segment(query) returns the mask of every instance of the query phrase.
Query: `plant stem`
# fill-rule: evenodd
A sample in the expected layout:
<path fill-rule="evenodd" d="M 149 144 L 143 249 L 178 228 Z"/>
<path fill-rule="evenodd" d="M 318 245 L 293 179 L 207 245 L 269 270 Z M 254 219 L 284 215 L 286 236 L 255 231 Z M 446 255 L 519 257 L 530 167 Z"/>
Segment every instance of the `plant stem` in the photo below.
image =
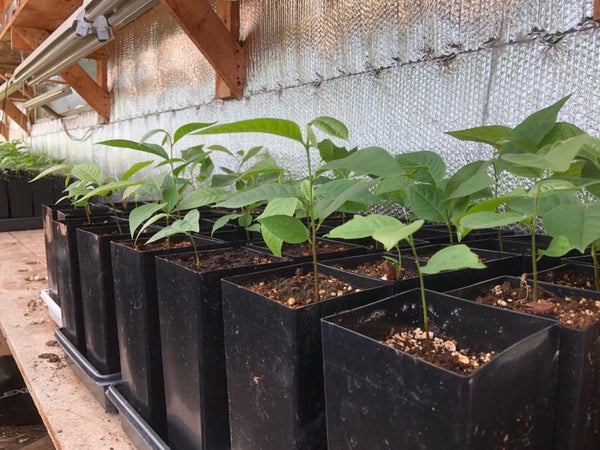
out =
<path fill-rule="evenodd" d="M 596 243 L 594 241 L 591 245 L 591 254 L 593 262 L 594 272 L 595 289 L 599 291 L 600 291 L 600 272 L 598 264 L 597 251 Z"/>
<path fill-rule="evenodd" d="M 446 225 L 449 235 L 449 241 L 451 245 L 454 243 L 452 228 L 451 224 L 448 220 L 446 223 Z"/>
<path fill-rule="evenodd" d="M 309 233 L 310 231 L 309 243 L 312 256 L 314 279 L 314 295 L 315 301 L 320 301 L 320 278 L 319 274 L 317 253 L 316 240 L 317 227 L 316 226 L 314 214 L 314 182 L 310 157 L 310 145 L 308 142 L 304 144 L 306 153 L 308 174 L 309 188 L 307 208 L 307 214 L 309 221 Z"/>
<path fill-rule="evenodd" d="M 530 230 L 531 234 L 531 251 L 532 273 L 533 280 L 532 295 L 532 301 L 537 303 L 538 297 L 537 289 L 538 285 L 537 255 L 536 237 L 538 205 L 539 185 L 537 187 L 537 192 L 533 200 L 533 214 L 531 226 Z"/>
<path fill-rule="evenodd" d="M 502 237 L 502 232 L 501 228 L 498 228 L 497 233 L 497 238 L 499 242 L 499 251 L 503 253 L 504 249 Z"/>
<path fill-rule="evenodd" d="M 200 259 L 198 250 L 196 242 L 195 243 L 194 237 L 190 234 L 188 234 L 188 236 L 191 242 L 195 256 L 195 263 L 196 269 L 199 269 L 200 267 Z"/>
<path fill-rule="evenodd" d="M 397 245 L 396 243 L 395 248 L 397 252 L 397 256 L 396 280 L 398 280 L 399 279 L 401 274 L 402 266 L 401 252 L 398 243 Z"/>
<path fill-rule="evenodd" d="M 113 211 L 115 220 L 119 234 L 122 234 L 122 231 L 119 219 L 114 202 L 113 200 L 109 198 L 109 202 Z"/>
<path fill-rule="evenodd" d="M 91 224 L 91 214 L 90 210 L 89 203 L 87 203 L 84 205 L 84 209 L 86 216 L 87 224 Z"/>
<path fill-rule="evenodd" d="M 408 236 L 407 241 L 408 241 L 415 259 L 415 263 L 419 277 L 421 299 L 422 305 L 423 326 L 425 334 L 425 341 L 427 357 L 428 361 L 431 361 L 432 357 L 432 346 L 429 333 L 429 322 L 427 304 L 425 292 L 424 279 L 419 261 L 419 259 L 414 243 L 412 236 Z"/>

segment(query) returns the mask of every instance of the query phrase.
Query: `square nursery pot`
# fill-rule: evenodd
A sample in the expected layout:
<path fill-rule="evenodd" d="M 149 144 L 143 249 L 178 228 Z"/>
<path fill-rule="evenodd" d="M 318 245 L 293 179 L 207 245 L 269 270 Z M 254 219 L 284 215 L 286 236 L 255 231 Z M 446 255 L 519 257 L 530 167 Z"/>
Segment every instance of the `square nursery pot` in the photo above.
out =
<path fill-rule="evenodd" d="M 6 179 L 5 179 L 0 176 L 0 219 L 6 219 L 10 217 L 9 202 L 8 192 L 8 188 Z"/>
<path fill-rule="evenodd" d="M 366 253 L 366 248 L 362 246 L 349 243 L 320 238 L 317 238 L 317 254 L 319 262 L 331 259 L 362 254 Z M 312 256 L 308 251 L 308 243 L 298 244 L 290 244 L 284 243 L 282 250 L 283 257 L 289 258 L 295 263 L 300 263 L 312 261 Z M 262 240 L 259 242 L 253 242 L 248 244 L 248 248 L 254 248 L 260 251 L 270 252 Z M 328 246 L 333 246 L 338 248 L 331 250 L 327 249 Z"/>
<path fill-rule="evenodd" d="M 28 177 L 13 175 L 8 178 L 8 192 L 11 218 L 18 218 L 33 217 L 33 195 L 32 186 L 29 182 Z"/>
<path fill-rule="evenodd" d="M 560 337 L 559 367 L 558 384 L 556 396 L 556 411 L 554 427 L 554 443 L 552 448 L 556 450 L 571 449 L 585 449 L 600 448 L 600 320 L 583 329 L 575 329 L 559 323 Z M 453 295 L 472 300 L 480 293 L 508 281 L 515 287 L 519 286 L 520 279 L 513 277 L 502 277 L 449 292 Z M 560 296 L 578 296 L 600 299 L 600 293 L 581 289 L 575 289 L 555 284 L 540 282 L 539 285 Z M 544 272 L 540 272 L 540 276 L 544 276 Z"/>
<path fill-rule="evenodd" d="M 498 353 L 492 360 L 468 375 L 455 373 L 381 343 L 394 330 L 422 326 L 420 292 L 416 289 L 322 320 L 328 444 L 329 448 L 450 449 L 532 448 L 545 449 L 551 446 L 557 366 L 558 332 L 555 321 L 480 305 L 443 294 L 427 291 L 431 328 L 475 351 Z"/>
<path fill-rule="evenodd" d="M 122 392 L 128 402 L 138 413 L 162 438 L 166 440 L 166 424 L 164 386 L 162 364 L 160 330 L 156 277 L 155 257 L 166 254 L 190 252 L 191 247 L 187 246 L 153 249 L 133 248 L 133 241 L 112 241 L 110 245 L 113 271 L 113 284 L 122 380 Z M 196 238 L 196 243 L 200 249 L 212 248 L 224 246 L 222 242 L 205 238 Z M 187 239 L 176 235 L 170 239 L 175 245 Z M 141 245 L 145 240 L 138 240 Z"/>
<path fill-rule="evenodd" d="M 49 178 L 43 178 L 32 183 L 31 183 L 33 206 L 33 216 L 42 216 L 42 205 L 51 204 L 55 201 L 53 189 L 54 183 L 53 179 Z"/>
<path fill-rule="evenodd" d="M 84 326 L 79 265 L 79 255 L 77 247 L 77 239 L 76 228 L 104 224 L 109 224 L 113 218 L 95 217 L 89 222 L 84 218 L 77 218 L 52 221 L 52 227 L 56 273 L 56 281 L 63 325 L 65 335 L 82 355 L 86 356 Z"/>
<path fill-rule="evenodd" d="M 320 272 L 357 286 L 362 290 L 293 309 L 250 290 L 246 285 L 259 281 L 291 276 L 300 268 L 307 273 L 312 271 L 312 263 L 223 279 L 223 310 L 228 396 L 232 448 L 255 449 L 315 449 L 326 448 L 320 318 L 365 304 L 392 294 L 391 288 L 374 280 L 320 266 Z"/>
<path fill-rule="evenodd" d="M 181 260 L 193 263 L 195 254 L 169 255 L 156 257 L 156 266 L 161 342 L 166 405 L 168 442 L 171 447 L 179 449 L 216 448 L 230 448 L 230 443 L 223 324 L 223 311 L 221 297 L 221 278 L 255 272 L 290 264 L 289 260 L 278 258 L 240 246 L 200 252 L 200 259 L 211 268 L 198 271 L 183 264 Z M 245 260 L 258 257 L 265 259 L 260 263 Z"/>

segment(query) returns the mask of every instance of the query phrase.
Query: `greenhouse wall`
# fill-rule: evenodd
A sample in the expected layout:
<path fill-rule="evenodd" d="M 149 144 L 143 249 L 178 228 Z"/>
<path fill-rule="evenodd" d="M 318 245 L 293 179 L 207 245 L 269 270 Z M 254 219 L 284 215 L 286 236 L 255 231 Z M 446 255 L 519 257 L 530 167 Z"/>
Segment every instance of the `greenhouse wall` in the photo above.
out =
<path fill-rule="evenodd" d="M 303 124 L 320 115 L 334 116 L 348 125 L 351 145 L 384 147 L 394 153 L 425 149 L 433 150 L 442 155 L 451 168 L 489 155 L 487 147 L 460 142 L 445 135 L 444 131 L 486 124 L 516 125 L 524 116 L 569 94 L 573 94 L 559 117 L 572 122 L 599 136 L 600 88 L 596 75 L 600 64 L 600 27 L 592 20 L 594 0 L 245 0 L 241 2 L 241 36 L 249 50 L 248 80 L 243 100 L 214 100 L 215 72 L 167 11 L 159 6 L 119 34 L 110 46 L 108 75 L 113 104 L 110 124 L 99 125 L 96 113 L 85 113 L 60 121 L 36 123 L 31 133 L 31 145 L 74 163 L 91 159 L 102 164 L 108 173 L 117 174 L 144 157 L 130 150 L 110 149 L 95 143 L 110 138 L 140 139 L 149 129 L 162 128 L 171 131 L 188 122 L 221 122 L 264 116 L 287 118 Z M 302 150 L 273 137 L 241 135 L 232 138 L 190 139 L 182 144 L 218 142 L 235 150 L 262 144 L 287 168 L 301 172 Z"/>

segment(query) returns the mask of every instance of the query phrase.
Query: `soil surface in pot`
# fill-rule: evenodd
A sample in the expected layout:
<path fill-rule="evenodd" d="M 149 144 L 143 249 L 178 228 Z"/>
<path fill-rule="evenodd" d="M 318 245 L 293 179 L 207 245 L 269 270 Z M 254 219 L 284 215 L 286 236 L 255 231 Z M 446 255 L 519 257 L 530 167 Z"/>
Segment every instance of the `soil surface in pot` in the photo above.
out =
<path fill-rule="evenodd" d="M 580 329 L 584 328 L 600 319 L 600 295 L 595 298 L 590 298 L 578 296 L 571 296 L 561 297 L 538 286 L 538 301 L 533 301 L 531 285 L 522 279 L 519 287 L 514 287 L 507 281 L 485 292 L 481 292 L 474 300 L 477 302 L 532 314 L 551 316 L 557 317 L 560 324 L 572 328 Z"/>
<path fill-rule="evenodd" d="M 126 246 L 134 249 L 138 251 L 149 251 L 166 250 L 180 248 L 192 248 L 190 240 L 175 242 L 167 240 L 160 240 L 162 241 L 155 242 L 148 244 L 136 244 L 135 242 L 127 241 L 121 243 Z"/>
<path fill-rule="evenodd" d="M 178 255 L 174 255 L 168 258 L 168 259 L 192 270 L 203 272 L 231 268 L 260 265 L 273 263 L 278 260 L 268 255 L 262 255 L 244 248 L 236 248 L 234 249 L 223 249 L 211 251 L 205 251 L 200 254 L 200 266 L 196 266 L 195 256 L 192 254 Z"/>
<path fill-rule="evenodd" d="M 312 253 L 308 245 L 309 244 L 284 244 L 282 248 L 282 252 L 293 257 L 310 256 Z M 317 246 L 317 254 L 321 254 L 337 252 L 341 252 L 355 247 L 350 247 L 343 244 L 332 242 L 326 242 L 318 240 L 316 244 Z"/>
<path fill-rule="evenodd" d="M 390 261 L 383 259 L 382 260 L 363 263 L 353 268 L 347 268 L 340 264 L 333 265 L 338 269 L 345 270 L 358 274 L 367 276 L 385 281 L 399 281 L 418 277 L 418 272 L 415 270 L 402 267 L 399 274 L 395 265 Z"/>
<path fill-rule="evenodd" d="M 412 328 L 398 331 L 392 330 L 389 337 L 382 342 L 391 347 L 402 351 L 418 358 L 432 363 L 439 367 L 461 374 L 469 374 L 473 372 L 483 365 L 489 362 L 497 353 L 493 351 L 489 352 L 473 352 L 466 348 L 461 348 L 454 339 L 443 337 L 445 336 L 436 336 L 430 330 L 430 336 L 429 345 L 431 348 L 431 352 L 427 351 L 427 342 L 425 332 L 419 328 Z"/>
<path fill-rule="evenodd" d="M 572 269 L 556 269 L 540 275 L 540 280 L 562 285 L 578 288 L 596 290 L 594 279 L 580 274 L 575 273 Z"/>
<path fill-rule="evenodd" d="M 293 276 L 289 277 L 280 277 L 254 283 L 245 286 L 253 291 L 289 307 L 295 309 L 314 303 L 315 303 L 314 292 L 314 272 L 305 273 L 301 268 L 298 268 Z M 320 274 L 320 282 L 319 301 L 323 301 L 338 297 L 343 295 L 361 291 L 361 289 L 340 280 L 333 276 Z"/>

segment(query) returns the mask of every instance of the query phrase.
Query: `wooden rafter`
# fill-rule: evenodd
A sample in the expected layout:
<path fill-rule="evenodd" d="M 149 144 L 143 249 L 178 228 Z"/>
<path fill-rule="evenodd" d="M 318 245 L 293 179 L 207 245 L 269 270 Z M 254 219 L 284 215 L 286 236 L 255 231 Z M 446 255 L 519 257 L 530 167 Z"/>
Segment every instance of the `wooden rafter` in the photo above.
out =
<path fill-rule="evenodd" d="M 594 20 L 600 20 L 600 0 L 595 0 L 594 3 L 594 11 L 593 16 Z"/>
<path fill-rule="evenodd" d="M 3 102 L 4 106 L 4 111 L 7 116 L 11 119 L 21 128 L 26 132 L 30 131 L 29 130 L 28 123 L 28 118 L 14 103 L 11 99 L 7 99 Z"/>
<path fill-rule="evenodd" d="M 79 64 L 75 63 L 62 71 L 59 75 L 99 114 L 103 123 L 107 123 L 110 118 L 110 96 L 105 85 L 105 77 L 100 78 L 101 84 L 100 86 Z M 13 27 L 11 36 L 15 36 L 20 43 L 29 45 L 29 51 L 33 50 L 43 42 L 50 33 L 39 30 L 34 32 L 29 28 L 17 27 Z M 99 64 L 105 71 L 105 64 Z"/>
<path fill-rule="evenodd" d="M 230 23 L 226 25 L 206 0 L 161 0 L 164 5 L 213 67 L 218 75 L 229 89 L 226 93 L 220 88 L 221 94 L 225 94 L 229 97 L 242 98 L 246 80 L 246 57 L 245 52 L 239 41 L 239 25 L 234 24 L 239 21 L 239 5 L 224 5 L 228 3 L 239 3 L 222 0 L 217 1 L 219 12 Z"/>

